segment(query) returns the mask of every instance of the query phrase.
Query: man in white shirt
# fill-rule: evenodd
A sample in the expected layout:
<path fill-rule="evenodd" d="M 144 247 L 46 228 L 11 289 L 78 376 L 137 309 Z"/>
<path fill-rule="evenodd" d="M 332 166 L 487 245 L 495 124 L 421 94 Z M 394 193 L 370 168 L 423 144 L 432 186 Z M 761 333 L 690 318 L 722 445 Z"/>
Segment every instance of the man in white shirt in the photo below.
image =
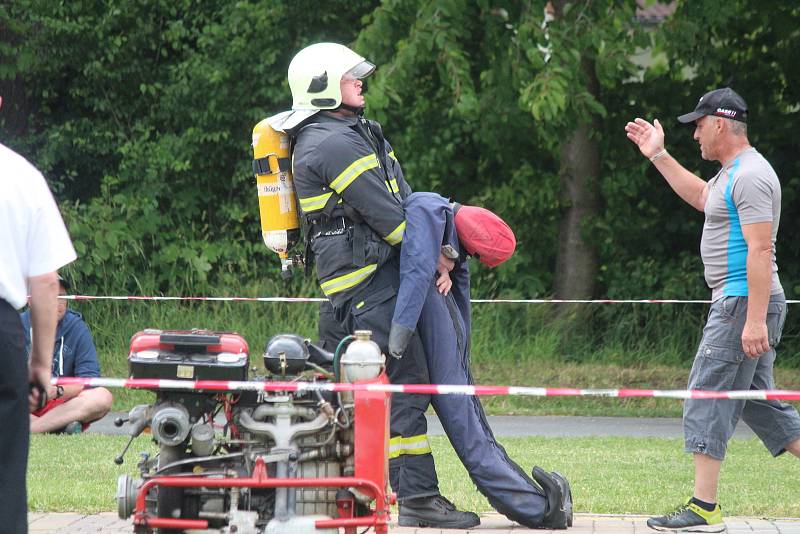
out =
<path fill-rule="evenodd" d="M 52 195 L 42 174 L 21 156 L 0 143 L 0 367 L 0 418 L 3 422 L 3 431 L 0 435 L 0 523 L 8 532 L 27 533 L 27 507 L 26 474 L 29 439 L 29 409 L 42 401 L 41 394 L 49 385 L 57 319 L 57 301 L 59 286 L 56 270 L 77 258 L 69 236 Z M 31 321 L 33 331 L 30 362 L 26 365 L 25 336 L 18 310 L 28 302 L 28 293 L 30 297 Z"/>

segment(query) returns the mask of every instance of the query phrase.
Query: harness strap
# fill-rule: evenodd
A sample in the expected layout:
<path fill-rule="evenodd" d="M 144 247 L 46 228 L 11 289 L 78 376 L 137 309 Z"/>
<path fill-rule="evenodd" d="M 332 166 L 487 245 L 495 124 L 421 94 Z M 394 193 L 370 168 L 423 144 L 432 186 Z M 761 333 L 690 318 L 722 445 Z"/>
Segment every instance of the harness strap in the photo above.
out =
<path fill-rule="evenodd" d="M 256 175 L 275 174 L 279 172 L 288 172 L 291 168 L 291 162 L 290 158 L 278 158 L 273 154 L 269 154 L 266 156 L 252 160 L 253 173 Z M 277 163 L 274 165 L 270 165 L 270 158 Z"/>

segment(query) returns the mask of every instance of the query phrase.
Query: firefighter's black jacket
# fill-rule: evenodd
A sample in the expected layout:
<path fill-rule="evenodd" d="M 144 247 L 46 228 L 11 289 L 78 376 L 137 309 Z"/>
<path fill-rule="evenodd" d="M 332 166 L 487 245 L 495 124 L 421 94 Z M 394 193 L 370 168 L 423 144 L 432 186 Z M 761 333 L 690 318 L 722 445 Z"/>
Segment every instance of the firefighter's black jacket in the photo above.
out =
<path fill-rule="evenodd" d="M 402 200 L 412 192 L 403 176 L 402 170 L 389 143 L 384 139 L 378 123 L 353 116 L 345 118 L 322 112 L 314 116 L 310 124 L 304 124 L 297 131 L 292 163 L 294 183 L 302 216 L 310 223 L 307 234 L 317 266 L 317 275 L 322 290 L 336 308 L 347 302 L 358 289 L 366 285 L 379 267 L 396 254 L 402 240 L 405 222 Z"/>

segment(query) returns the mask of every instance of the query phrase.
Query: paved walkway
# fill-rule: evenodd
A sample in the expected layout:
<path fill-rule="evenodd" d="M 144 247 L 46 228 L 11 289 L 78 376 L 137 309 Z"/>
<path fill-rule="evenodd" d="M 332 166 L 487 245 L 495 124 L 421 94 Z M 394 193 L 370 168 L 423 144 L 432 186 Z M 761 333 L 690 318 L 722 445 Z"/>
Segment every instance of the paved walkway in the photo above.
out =
<path fill-rule="evenodd" d="M 132 522 L 120 520 L 115 513 L 104 513 L 88 516 L 66 513 L 30 513 L 29 518 L 29 534 L 99 532 L 107 534 L 132 532 Z M 646 516 L 631 516 L 576 514 L 573 527 L 565 531 L 570 534 L 656 534 L 645 525 Z M 393 525 L 390 529 L 391 534 L 454 534 L 472 532 L 479 534 L 512 534 L 565 532 L 526 529 L 495 513 L 482 514 L 482 524 L 477 528 L 469 531 L 410 528 Z M 726 518 L 727 534 L 800 534 L 800 519 L 773 519 L 769 520 L 753 518 Z"/>

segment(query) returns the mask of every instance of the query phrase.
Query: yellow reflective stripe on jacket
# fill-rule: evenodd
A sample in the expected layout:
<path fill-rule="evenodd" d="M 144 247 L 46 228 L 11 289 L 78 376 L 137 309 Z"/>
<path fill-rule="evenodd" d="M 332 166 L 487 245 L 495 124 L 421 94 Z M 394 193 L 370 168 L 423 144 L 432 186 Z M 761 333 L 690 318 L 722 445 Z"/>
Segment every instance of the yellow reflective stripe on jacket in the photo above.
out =
<path fill-rule="evenodd" d="M 416 435 L 418 436 L 404 437 L 398 436 L 390 439 L 389 444 L 389 458 L 396 458 L 402 455 L 421 455 L 431 453 L 430 444 L 426 435 Z"/>
<path fill-rule="evenodd" d="M 340 195 L 354 180 L 364 172 L 375 167 L 379 167 L 379 163 L 375 154 L 370 154 L 355 161 L 350 165 L 330 183 L 330 187 Z"/>
<path fill-rule="evenodd" d="M 324 208 L 333 193 L 331 192 L 317 196 L 305 198 L 299 198 L 299 202 L 301 209 L 305 212 L 316 211 Z"/>
<path fill-rule="evenodd" d="M 320 284 L 323 293 L 328 296 L 350 288 L 360 283 L 370 276 L 377 268 L 377 264 L 371 264 L 350 273 L 330 279 Z"/>
<path fill-rule="evenodd" d="M 387 155 L 396 161 L 398 161 L 393 150 Z"/>
<path fill-rule="evenodd" d="M 404 230 L 406 226 L 406 221 L 403 221 L 400 225 L 387 236 L 383 238 L 386 242 L 393 246 L 401 242 L 403 238 Z"/>
<path fill-rule="evenodd" d="M 390 193 L 399 193 L 399 190 L 398 185 L 396 179 L 391 179 L 387 184 L 387 188 Z"/>

